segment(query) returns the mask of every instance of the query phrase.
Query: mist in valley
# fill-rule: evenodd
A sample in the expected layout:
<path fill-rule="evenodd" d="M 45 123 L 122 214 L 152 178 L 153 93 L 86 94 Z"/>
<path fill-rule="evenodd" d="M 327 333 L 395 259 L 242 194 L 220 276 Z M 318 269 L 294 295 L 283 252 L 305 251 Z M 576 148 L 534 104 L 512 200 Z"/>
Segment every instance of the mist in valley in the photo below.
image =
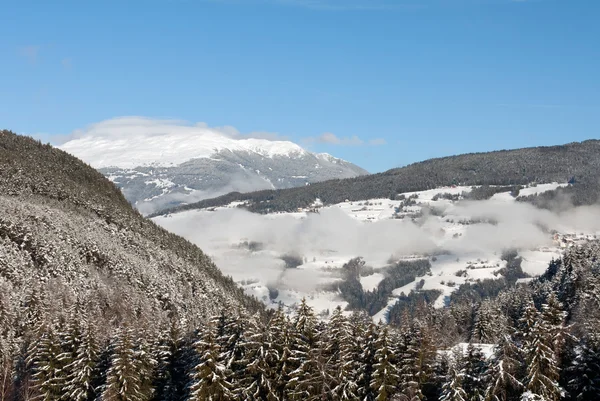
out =
<path fill-rule="evenodd" d="M 351 258 L 361 256 L 370 267 L 381 268 L 393 260 L 409 257 L 449 253 L 459 258 L 486 255 L 499 255 L 506 249 L 529 250 L 552 245 L 552 232 L 594 234 L 600 231 L 600 206 L 562 208 L 556 212 L 537 208 L 527 203 L 488 200 L 484 201 L 464 201 L 436 205 L 437 212 L 433 215 L 426 206 L 420 218 L 388 219 L 365 222 L 357 220 L 337 206 L 322 208 L 319 213 L 309 213 L 305 216 L 297 214 L 258 215 L 239 208 L 231 208 L 214 211 L 192 211 L 156 218 L 157 223 L 193 242 L 210 255 L 224 273 L 243 283 L 259 282 L 305 292 L 336 278 L 329 270 L 340 267 Z M 286 267 L 283 256 L 297 259 L 302 268 L 297 269 Z"/>

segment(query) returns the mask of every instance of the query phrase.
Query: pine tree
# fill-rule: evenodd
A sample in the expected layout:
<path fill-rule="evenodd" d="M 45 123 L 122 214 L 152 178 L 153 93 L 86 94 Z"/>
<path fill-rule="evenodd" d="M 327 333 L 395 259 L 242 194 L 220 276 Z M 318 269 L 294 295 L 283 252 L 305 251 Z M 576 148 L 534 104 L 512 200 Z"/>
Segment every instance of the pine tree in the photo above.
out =
<path fill-rule="evenodd" d="M 153 386 L 155 390 L 153 399 L 157 401 L 172 401 L 181 400 L 185 398 L 188 381 L 186 369 L 188 358 L 185 352 L 186 344 L 181 328 L 177 319 L 173 317 L 168 329 L 163 331 L 157 341 L 155 358 L 157 366 L 155 380 Z"/>
<path fill-rule="evenodd" d="M 526 389 L 533 399 L 537 397 L 544 400 L 555 401 L 560 400 L 561 389 L 558 383 L 559 375 L 559 371 L 557 357 L 554 349 L 555 331 L 552 324 L 544 319 L 543 315 L 539 313 L 531 301 L 526 310 L 523 318 L 524 330 L 524 350 L 527 367 L 526 384 Z"/>
<path fill-rule="evenodd" d="M 388 401 L 396 391 L 396 388 L 399 381 L 399 377 L 397 368 L 394 358 L 394 350 L 389 338 L 389 332 L 387 327 L 380 327 L 378 337 L 375 343 L 376 348 L 374 369 L 370 386 L 374 393 L 376 401 Z"/>
<path fill-rule="evenodd" d="M 236 390 L 237 398 L 245 400 L 257 400 L 276 401 L 280 400 L 275 389 L 276 375 L 276 370 L 279 357 L 275 344 L 275 339 L 273 334 L 272 321 L 266 328 L 261 326 L 260 321 L 260 317 L 255 317 L 249 320 L 247 329 L 244 333 L 241 341 L 245 351 L 241 364 L 245 366 L 244 375 L 240 382 L 240 388 Z"/>
<path fill-rule="evenodd" d="M 276 376 L 274 383 L 276 397 L 281 400 L 286 399 L 289 389 L 287 385 L 291 378 L 291 373 L 300 366 L 293 357 L 294 349 L 300 340 L 289 319 L 284 315 L 283 311 L 280 307 L 273 317 L 270 324 L 274 339 L 274 344 L 279 358 L 277 363 Z"/>
<path fill-rule="evenodd" d="M 128 328 L 121 328 L 113 337 L 111 341 L 111 347 L 110 366 L 106 373 L 106 382 L 102 389 L 102 401 L 141 401 L 147 399 L 144 392 L 141 374 L 143 370 L 141 363 L 143 362 L 138 359 L 135 342 L 140 340 L 132 329 Z"/>
<path fill-rule="evenodd" d="M 224 365 L 219 362 L 220 358 L 220 350 L 216 342 L 216 329 L 211 323 L 205 330 L 200 340 L 195 344 L 199 357 L 199 362 L 195 368 L 192 377 L 192 384 L 190 390 L 190 400 L 195 401 L 220 401 L 232 399 L 231 384 L 227 379 L 229 373 Z"/>
<path fill-rule="evenodd" d="M 466 354 L 463 359 L 461 372 L 463 380 L 462 387 L 467 395 L 468 400 L 477 401 L 481 401 L 485 394 L 487 386 L 488 374 L 488 365 L 480 349 L 469 343 Z"/>
<path fill-rule="evenodd" d="M 82 401 L 95 399 L 96 390 L 94 387 L 94 381 L 97 380 L 98 372 L 97 367 L 99 356 L 99 348 L 96 341 L 94 327 L 89 323 L 85 321 L 80 329 L 77 324 L 70 329 L 70 338 L 79 335 L 79 340 L 71 340 L 71 342 L 77 346 L 74 350 L 74 355 L 69 365 L 66 366 L 67 376 L 67 380 L 65 388 L 67 393 L 66 399 L 73 401 Z"/>
<path fill-rule="evenodd" d="M 322 390 L 322 386 L 327 380 L 321 376 L 325 374 L 321 351 L 317 345 L 318 341 L 317 320 L 312 308 L 307 304 L 305 299 L 302 299 L 301 303 L 296 313 L 293 323 L 292 331 L 295 335 L 290 337 L 291 341 L 290 354 L 289 360 L 294 368 L 290 373 L 290 379 L 286 385 L 286 391 L 290 400 L 297 400 L 310 399 L 321 394 Z"/>
<path fill-rule="evenodd" d="M 362 345 L 364 341 L 365 323 L 368 318 L 357 313 L 353 314 L 350 321 L 344 318 L 340 308 L 336 308 L 330 322 L 330 337 L 335 338 L 327 351 L 329 355 L 335 356 L 339 350 L 339 358 L 333 357 L 329 364 L 335 373 L 333 375 L 335 378 L 333 390 L 334 398 L 343 401 L 356 401 L 360 400 L 359 394 L 360 390 L 358 382 L 361 368 L 360 357 L 363 350 Z"/>
<path fill-rule="evenodd" d="M 506 318 L 491 300 L 484 300 L 477 311 L 472 335 L 473 341 L 484 343 L 496 343 L 498 339 L 506 329 Z"/>
<path fill-rule="evenodd" d="M 486 390 L 485 397 L 485 401 L 506 401 L 513 398 L 524 387 L 522 382 L 517 378 L 521 376 L 519 372 L 523 364 L 520 358 L 520 353 L 510 336 L 505 335 L 500 341 L 496 348 L 492 361 L 489 375 L 491 379 Z"/>
<path fill-rule="evenodd" d="M 65 382 L 64 367 L 60 360 L 61 351 L 59 338 L 55 328 L 50 324 L 42 323 L 36 331 L 35 337 L 28 350 L 27 364 L 31 369 L 33 373 L 32 378 L 33 390 L 36 395 L 34 399 L 47 401 L 54 400 L 58 400 L 65 396 L 64 388 Z"/>
<path fill-rule="evenodd" d="M 595 343 L 586 339 L 576 348 L 576 357 L 571 365 L 568 369 L 568 390 L 573 400 L 578 401 L 592 400 L 598 397 L 600 393 L 600 347 Z"/>
<path fill-rule="evenodd" d="M 424 400 L 423 388 L 430 379 L 432 366 L 433 366 L 436 352 L 427 329 L 420 322 L 416 322 L 401 334 L 400 361 L 400 375 L 401 389 L 405 399 L 409 401 Z"/>
<path fill-rule="evenodd" d="M 447 380 L 442 389 L 442 394 L 440 397 L 440 401 L 467 401 L 468 399 L 467 393 L 465 391 L 462 386 L 463 376 L 456 367 L 451 367 L 447 376 Z"/>
<path fill-rule="evenodd" d="M 362 345 L 362 352 L 359 357 L 360 363 L 358 377 L 359 394 L 361 399 L 367 401 L 373 401 L 376 395 L 370 385 L 373 379 L 374 366 L 376 363 L 376 353 L 377 351 L 376 344 L 378 336 L 377 327 L 374 323 L 369 322 L 366 328 Z"/>

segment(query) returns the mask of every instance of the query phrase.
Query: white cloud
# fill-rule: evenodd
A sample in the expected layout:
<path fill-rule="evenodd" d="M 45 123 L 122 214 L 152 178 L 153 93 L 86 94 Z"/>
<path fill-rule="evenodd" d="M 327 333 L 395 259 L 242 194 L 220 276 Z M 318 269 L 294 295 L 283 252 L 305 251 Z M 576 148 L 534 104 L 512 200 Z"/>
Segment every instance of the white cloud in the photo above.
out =
<path fill-rule="evenodd" d="M 192 135 L 197 134 L 198 129 L 205 130 L 209 130 L 221 134 L 232 139 L 247 139 L 251 138 L 262 139 L 266 139 L 272 141 L 285 141 L 290 139 L 288 137 L 272 132 L 258 131 L 245 134 L 232 126 L 209 127 L 207 123 L 203 122 L 191 123 L 185 120 L 173 119 L 161 119 L 138 116 L 124 116 L 105 120 L 100 122 L 91 124 L 82 129 L 78 129 L 67 135 L 55 135 L 53 138 L 55 144 L 61 144 L 74 139 L 86 137 L 106 138 L 141 137 L 149 137 L 173 134 L 183 134 Z"/>
<path fill-rule="evenodd" d="M 223 271 L 237 280 L 255 278 L 267 283 L 283 281 L 282 286 L 305 291 L 308 283 L 298 276 L 289 274 L 298 273 L 313 281 L 313 288 L 320 282 L 314 278 L 315 270 L 286 270 L 275 255 L 294 254 L 310 259 L 325 253 L 332 255 L 339 261 L 346 261 L 352 257 L 361 256 L 369 263 L 377 264 L 393 255 L 397 257 L 429 253 L 450 252 L 457 257 L 469 257 L 473 255 L 487 255 L 514 247 L 522 250 L 533 249 L 551 245 L 550 230 L 595 232 L 600 229 L 600 207 L 594 206 L 572 208 L 559 213 L 538 209 L 531 205 L 519 202 L 509 203 L 490 200 L 474 202 L 462 202 L 448 208 L 445 212 L 448 217 L 454 219 L 480 219 L 495 220 L 495 224 L 473 224 L 465 226 L 460 238 L 439 242 L 439 234 L 448 224 L 426 214 L 418 225 L 409 220 L 384 220 L 366 223 L 357 221 L 336 207 L 324 208 L 319 214 L 311 213 L 303 219 L 297 219 L 290 215 L 264 216 L 233 208 L 215 212 L 201 211 L 192 211 L 155 219 L 165 228 L 184 237 L 198 245 L 212 256 Z M 236 251 L 231 245 L 243 241 L 255 241 L 264 245 L 266 252 L 249 258 L 247 252 Z"/>
<path fill-rule="evenodd" d="M 30 63 L 35 64 L 37 61 L 40 49 L 40 46 L 28 45 L 30 46 L 26 46 L 19 49 L 19 55 L 27 59 Z"/>
<path fill-rule="evenodd" d="M 369 144 L 375 146 L 383 145 L 387 144 L 387 141 L 385 139 L 381 138 L 375 138 L 370 140 L 369 139 Z"/>
<path fill-rule="evenodd" d="M 334 134 L 330 132 L 326 132 L 317 137 L 308 137 L 303 140 L 308 144 L 317 143 L 344 146 L 359 146 L 367 144 L 373 146 L 383 145 L 387 143 L 385 139 L 381 138 L 376 138 L 365 141 L 355 135 L 348 137 L 339 137 Z"/>

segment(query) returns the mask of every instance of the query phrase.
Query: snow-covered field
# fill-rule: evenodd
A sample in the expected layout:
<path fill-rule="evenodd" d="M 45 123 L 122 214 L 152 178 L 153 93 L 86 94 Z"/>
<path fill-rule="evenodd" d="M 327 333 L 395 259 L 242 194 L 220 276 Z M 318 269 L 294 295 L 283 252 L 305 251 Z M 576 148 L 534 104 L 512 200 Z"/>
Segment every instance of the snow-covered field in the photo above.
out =
<path fill-rule="evenodd" d="M 377 321 L 385 320 L 387 309 L 395 304 L 397 297 L 415 290 L 418 282 L 422 280 L 422 290 L 436 289 L 442 292 L 434 307 L 443 307 L 448 297 L 463 283 L 497 277 L 497 272 L 507 264 L 501 257 L 503 250 L 517 247 L 524 272 L 534 276 L 542 274 L 551 260 L 560 257 L 562 248 L 600 233 L 600 219 L 596 210 L 581 208 L 558 214 L 540 210 L 515 200 L 508 192 L 496 194 L 488 201 L 471 202 L 463 200 L 461 194 L 471 191 L 470 187 L 457 186 L 402 194 L 399 200 L 373 199 L 357 202 L 347 202 L 321 208 L 319 199 L 314 202 L 318 212 L 302 211 L 261 216 L 241 210 L 239 202 L 209 210 L 195 210 L 154 218 L 157 223 L 197 244 L 213 258 L 222 271 L 241 284 L 248 294 L 254 295 L 272 307 L 283 305 L 292 309 L 304 296 L 318 312 L 326 313 L 339 305 L 343 307 L 347 305 L 339 293 L 331 289 L 331 284 L 342 279 L 342 266 L 352 258 L 363 257 L 372 274 L 361 275 L 360 284 L 364 291 L 376 290 L 391 262 L 402 259 L 427 258 L 431 264 L 431 272 L 392 292 L 387 306 L 372 317 Z M 521 190 L 519 195 L 528 195 L 554 189 L 565 184 L 552 183 L 528 187 Z M 459 199 L 449 199 L 438 194 L 450 194 Z M 287 261 L 291 257 L 295 261 L 292 266 Z"/>

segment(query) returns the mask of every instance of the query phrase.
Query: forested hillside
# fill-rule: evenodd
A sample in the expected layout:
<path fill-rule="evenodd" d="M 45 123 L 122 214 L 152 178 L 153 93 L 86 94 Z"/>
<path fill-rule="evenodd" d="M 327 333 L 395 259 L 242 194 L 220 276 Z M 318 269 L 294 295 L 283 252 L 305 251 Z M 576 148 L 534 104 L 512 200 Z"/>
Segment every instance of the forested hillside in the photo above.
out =
<path fill-rule="evenodd" d="M 257 316 L 238 314 L 226 307 L 212 318 L 209 324 L 195 327 L 173 320 L 171 325 L 159 331 L 125 327 L 114 332 L 107 342 L 98 341 L 96 316 L 83 313 L 78 304 L 71 307 L 62 319 L 40 323 L 16 352 L 14 366 L 3 347 L 2 381 L 0 387 L 4 398 L 60 400 L 356 400 L 491 400 L 595 400 L 600 393 L 600 300 L 598 296 L 600 245 L 593 243 L 583 247 L 573 248 L 560 260 L 554 261 L 542 279 L 503 291 L 495 297 L 473 302 L 453 304 L 450 308 L 436 309 L 423 302 L 417 303 L 394 325 L 375 324 L 362 312 L 345 316 L 340 309 L 334 310 L 326 322 L 319 321 L 310 307 L 303 300 L 290 320 L 281 310 L 275 312 L 266 323 Z M 11 326 L 3 326 L 5 336 Z"/>
<path fill-rule="evenodd" d="M 227 304 L 237 311 L 262 311 L 262 304 L 244 294 L 230 278 L 224 277 L 208 256 L 189 242 L 160 228 L 134 211 L 117 188 L 98 172 L 64 152 L 8 131 L 0 131 L 0 339 L 4 373 L 10 372 L 10 367 L 24 370 L 29 362 L 19 358 L 19 352 L 33 345 L 32 340 L 46 330 L 65 328 L 65 324 L 94 327 L 93 342 L 100 346 L 116 334 L 127 330 L 158 332 L 177 322 L 199 325 Z"/>
<path fill-rule="evenodd" d="M 342 202 L 347 199 L 352 201 L 369 199 L 394 197 L 398 193 L 424 190 L 453 185 L 522 185 L 531 183 L 566 182 L 574 178 L 575 185 L 570 188 L 558 190 L 576 205 L 595 203 L 600 193 L 600 183 L 597 177 L 600 172 L 600 140 L 589 140 L 581 143 L 574 143 L 558 146 L 529 148 L 482 153 L 476 153 L 433 159 L 377 174 L 341 180 L 332 180 L 304 187 L 281 190 L 267 190 L 244 194 L 232 193 L 219 197 L 163 211 L 158 214 L 225 205 L 235 201 L 246 201 L 249 211 L 264 213 L 279 211 L 290 211 L 309 206 L 318 198 L 326 204 L 334 204 Z M 537 203 L 548 206 L 551 202 L 542 200 Z M 547 199 L 557 197 L 553 195 L 546 195 Z M 536 203 L 536 198 L 527 200 Z"/>

